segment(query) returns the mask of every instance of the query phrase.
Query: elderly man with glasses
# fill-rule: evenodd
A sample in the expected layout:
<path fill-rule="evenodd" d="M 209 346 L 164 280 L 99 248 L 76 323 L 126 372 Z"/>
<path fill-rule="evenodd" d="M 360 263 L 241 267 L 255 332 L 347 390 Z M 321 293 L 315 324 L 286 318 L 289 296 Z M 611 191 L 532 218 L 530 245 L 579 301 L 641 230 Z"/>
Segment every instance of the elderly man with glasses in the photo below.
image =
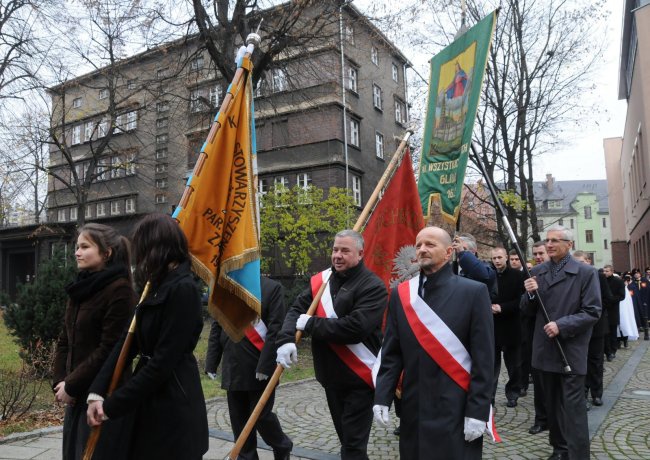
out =
<path fill-rule="evenodd" d="M 573 236 L 571 231 L 561 226 L 553 226 L 547 230 L 546 247 L 550 260 L 532 268 L 532 277 L 524 281 L 526 292 L 522 297 L 522 308 L 527 312 L 536 314 L 533 342 L 532 367 L 539 370 L 547 410 L 549 441 L 554 450 L 549 459 L 588 459 L 590 455 L 588 426 L 584 393 L 585 376 L 587 369 L 587 352 L 593 326 L 600 316 L 602 309 L 598 276 L 595 268 L 578 262 L 571 257 L 570 250 L 573 245 Z M 571 371 L 566 373 L 559 352 L 555 343 L 556 337 L 563 346 Z M 546 322 L 538 303 L 540 297 L 547 311 L 551 322 Z"/>

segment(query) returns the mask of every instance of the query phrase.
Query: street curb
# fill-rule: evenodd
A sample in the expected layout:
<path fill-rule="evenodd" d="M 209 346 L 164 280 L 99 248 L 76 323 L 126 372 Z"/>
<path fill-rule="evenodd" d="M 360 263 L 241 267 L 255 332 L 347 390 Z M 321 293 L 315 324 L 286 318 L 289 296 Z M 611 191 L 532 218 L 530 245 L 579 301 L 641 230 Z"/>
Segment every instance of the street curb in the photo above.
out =
<path fill-rule="evenodd" d="M 50 427 L 42 428 L 28 432 L 22 432 L 14 433 L 10 434 L 5 437 L 0 437 L 0 445 L 12 442 L 19 441 L 27 439 L 34 437 L 40 437 L 54 433 L 62 432 L 64 426 L 56 426 Z"/>

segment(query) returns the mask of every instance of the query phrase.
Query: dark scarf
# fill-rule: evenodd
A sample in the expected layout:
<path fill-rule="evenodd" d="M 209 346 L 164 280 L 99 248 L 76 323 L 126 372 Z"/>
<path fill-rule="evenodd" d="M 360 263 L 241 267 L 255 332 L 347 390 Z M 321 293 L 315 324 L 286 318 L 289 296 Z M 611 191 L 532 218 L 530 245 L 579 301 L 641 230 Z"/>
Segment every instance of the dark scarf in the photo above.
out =
<path fill-rule="evenodd" d="M 117 279 L 124 278 L 128 279 L 129 274 L 126 267 L 121 264 L 116 264 L 107 267 L 104 269 L 96 272 L 82 271 L 78 273 L 76 280 L 65 287 L 66 292 L 73 301 L 78 303 L 92 296 Z"/>
<path fill-rule="evenodd" d="M 550 262 L 551 264 L 551 271 L 552 277 L 555 277 L 571 258 L 571 254 L 567 253 L 557 264 L 553 262 L 552 258 Z"/>

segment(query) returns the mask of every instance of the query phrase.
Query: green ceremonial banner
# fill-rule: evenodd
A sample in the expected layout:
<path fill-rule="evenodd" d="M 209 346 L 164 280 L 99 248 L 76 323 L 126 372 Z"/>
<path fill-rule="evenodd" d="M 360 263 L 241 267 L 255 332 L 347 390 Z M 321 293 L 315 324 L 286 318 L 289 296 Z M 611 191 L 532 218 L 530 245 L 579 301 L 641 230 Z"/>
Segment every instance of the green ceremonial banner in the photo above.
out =
<path fill-rule="evenodd" d="M 481 88 L 493 31 L 496 22 L 497 10 L 486 17 L 432 58 L 428 102 L 418 184 L 418 191 L 425 216 L 431 215 L 430 208 L 434 201 L 439 202 L 442 216 L 451 223 L 456 223 L 459 214 L 461 194 Z"/>

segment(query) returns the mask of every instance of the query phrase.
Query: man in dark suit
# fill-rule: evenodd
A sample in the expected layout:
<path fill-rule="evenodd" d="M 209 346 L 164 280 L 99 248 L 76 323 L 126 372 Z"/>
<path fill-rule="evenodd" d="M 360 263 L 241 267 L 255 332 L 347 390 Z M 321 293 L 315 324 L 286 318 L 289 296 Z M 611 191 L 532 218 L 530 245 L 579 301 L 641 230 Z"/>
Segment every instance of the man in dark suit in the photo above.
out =
<path fill-rule="evenodd" d="M 494 324 L 495 347 L 494 386 L 492 399 L 494 400 L 496 393 L 501 365 L 501 352 L 508 373 L 509 379 L 505 386 L 505 390 L 508 407 L 515 407 L 519 396 L 521 381 L 521 330 L 519 310 L 520 299 L 524 291 L 523 284 L 523 275 L 520 270 L 512 268 L 507 265 L 507 251 L 502 247 L 497 247 L 491 250 L 491 259 L 497 273 L 498 293 L 492 304 L 492 309 Z"/>
<path fill-rule="evenodd" d="M 648 327 L 648 310 L 650 303 L 650 284 L 642 276 L 641 271 L 637 268 L 632 270 L 633 281 L 628 286 L 628 288 L 632 294 L 635 317 L 639 330 L 644 332 L 644 340 L 650 340 L 650 337 Z"/>
<path fill-rule="evenodd" d="M 537 313 L 533 339 L 532 366 L 540 371 L 540 378 L 546 402 L 549 433 L 549 441 L 554 450 L 550 459 L 588 459 L 590 455 L 588 426 L 584 395 L 585 375 L 587 371 L 587 352 L 593 326 L 600 316 L 602 307 L 597 272 L 595 268 L 580 263 L 571 257 L 570 250 L 574 244 L 572 231 L 561 226 L 553 226 L 547 230 L 546 247 L 550 260 L 532 269 L 532 277 L 523 282 L 527 293 L 522 296 L 522 309 Z M 561 356 L 554 342 L 559 336 L 571 371 L 565 372 Z M 542 299 L 551 320 L 547 323 L 539 308 L 538 297 Z"/>
<path fill-rule="evenodd" d="M 625 291 L 626 287 L 624 281 L 619 277 L 614 275 L 613 265 L 605 265 L 603 269 L 603 274 L 605 275 L 606 281 L 611 292 L 612 296 L 609 302 L 603 304 L 603 309 L 607 311 L 608 321 L 608 334 L 605 340 L 605 352 L 608 361 L 612 361 L 615 357 L 618 346 L 618 342 L 617 338 L 618 332 L 618 326 L 620 322 L 620 304 L 625 298 Z"/>
<path fill-rule="evenodd" d="M 261 318 L 245 331 L 245 337 L 237 343 L 231 341 L 225 333 L 220 333 L 220 343 L 223 349 L 222 378 L 221 387 L 227 391 L 227 399 L 231 424 L 235 438 L 238 438 L 265 388 L 268 379 L 275 369 L 276 346 L 275 338 L 282 325 L 286 312 L 282 286 L 277 282 L 261 276 Z M 275 460 L 289 459 L 293 444 L 283 431 L 276 415 L 272 412 L 275 392 L 273 392 L 259 417 L 256 425 L 241 450 L 238 458 L 244 460 L 254 460 L 258 458 L 257 453 L 256 430 L 273 451 Z"/>

